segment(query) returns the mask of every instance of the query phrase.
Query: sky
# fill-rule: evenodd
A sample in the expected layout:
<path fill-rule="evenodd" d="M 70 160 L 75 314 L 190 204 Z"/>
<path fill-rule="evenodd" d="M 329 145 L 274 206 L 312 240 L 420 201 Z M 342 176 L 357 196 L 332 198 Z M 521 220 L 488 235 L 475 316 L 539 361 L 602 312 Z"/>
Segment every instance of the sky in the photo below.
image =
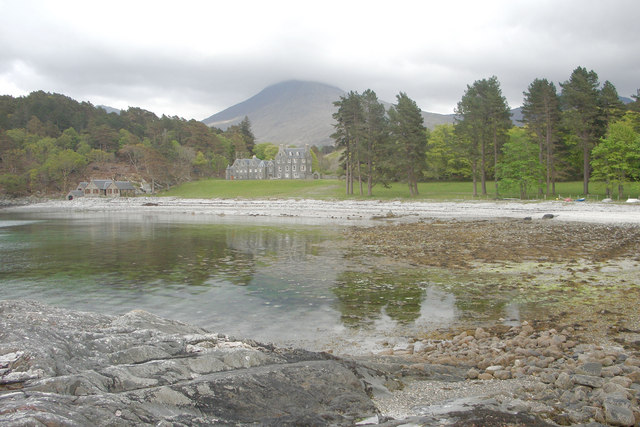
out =
<path fill-rule="evenodd" d="M 347 91 L 374 90 L 379 99 L 393 103 L 398 92 L 405 92 L 424 111 L 451 114 L 468 86 L 478 80 L 496 75 L 510 107 L 518 107 L 529 84 L 536 78 L 545 78 L 557 84 L 566 81 L 578 65 L 597 72 L 601 83 L 612 81 L 621 96 L 629 97 L 640 88 L 640 0 L 443 0 L 439 1 L 317 0 L 254 0 L 198 1 L 192 0 L 64 1 L 0 0 L 0 95 L 24 96 L 35 90 L 60 93 L 80 101 L 123 109 L 135 107 L 170 116 L 201 120 L 253 96 L 269 85 L 292 79 L 325 83 Z"/>

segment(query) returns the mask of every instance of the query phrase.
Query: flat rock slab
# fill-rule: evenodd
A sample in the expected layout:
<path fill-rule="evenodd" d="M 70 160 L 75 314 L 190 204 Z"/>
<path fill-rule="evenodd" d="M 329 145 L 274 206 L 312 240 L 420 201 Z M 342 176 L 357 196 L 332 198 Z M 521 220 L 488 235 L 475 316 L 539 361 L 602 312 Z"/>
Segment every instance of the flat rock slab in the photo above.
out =
<path fill-rule="evenodd" d="M 352 425 L 364 418 L 376 417 L 378 413 L 368 394 L 369 385 L 363 378 L 364 367 L 325 354 L 277 348 L 248 341 L 242 341 L 181 323 L 160 318 L 144 311 L 134 311 L 121 316 L 74 312 L 43 305 L 33 301 L 0 301 L 0 425 L 158 425 L 259 424 L 298 425 Z M 367 371 L 367 378 L 375 378 L 378 373 Z"/>

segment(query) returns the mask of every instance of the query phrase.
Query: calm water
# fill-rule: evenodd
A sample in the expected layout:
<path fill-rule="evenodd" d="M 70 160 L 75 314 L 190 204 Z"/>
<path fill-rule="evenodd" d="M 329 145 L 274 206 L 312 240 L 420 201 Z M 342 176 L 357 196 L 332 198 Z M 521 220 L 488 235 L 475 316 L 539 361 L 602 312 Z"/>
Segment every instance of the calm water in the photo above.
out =
<path fill-rule="evenodd" d="M 222 333 L 285 345 L 303 346 L 311 349 L 344 348 L 366 351 L 384 340 L 393 340 L 404 331 L 448 325 L 464 313 L 462 298 L 442 287 L 443 278 L 405 275 L 374 265 L 364 266 L 353 258 L 344 244 L 340 226 L 300 224 L 286 219 L 246 219 L 241 221 L 220 217 L 203 219 L 186 215 L 76 214 L 71 218 L 40 215 L 9 214 L 0 212 L 0 299 L 28 298 L 63 307 L 117 314 L 134 309 L 143 309 L 161 316 L 188 322 Z"/>

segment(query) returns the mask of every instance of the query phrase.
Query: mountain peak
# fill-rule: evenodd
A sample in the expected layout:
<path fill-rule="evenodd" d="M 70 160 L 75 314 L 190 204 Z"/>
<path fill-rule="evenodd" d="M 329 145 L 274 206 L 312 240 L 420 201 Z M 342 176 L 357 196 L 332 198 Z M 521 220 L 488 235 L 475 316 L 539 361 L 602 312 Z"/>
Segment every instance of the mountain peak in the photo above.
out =
<path fill-rule="evenodd" d="M 334 144 L 330 137 L 333 132 L 332 115 L 335 110 L 333 103 L 338 100 L 346 92 L 336 87 L 321 83 L 296 80 L 288 80 L 267 87 L 252 97 L 242 102 L 211 116 L 203 121 L 206 125 L 225 129 L 242 121 L 245 116 L 249 118 L 257 142 L 270 142 L 302 146 L 305 144 L 321 146 Z"/>
<path fill-rule="evenodd" d="M 320 146 L 333 145 L 334 141 L 330 137 L 334 130 L 333 113 L 337 110 L 333 103 L 339 100 L 346 92 L 334 86 L 318 82 L 295 80 L 287 80 L 269 86 L 247 100 L 226 109 L 203 120 L 206 125 L 226 130 L 230 126 L 240 123 L 245 117 L 249 118 L 256 141 L 301 146 L 306 144 Z M 453 123 L 453 115 L 445 115 L 423 112 L 426 127 L 433 128 L 436 124 Z"/>

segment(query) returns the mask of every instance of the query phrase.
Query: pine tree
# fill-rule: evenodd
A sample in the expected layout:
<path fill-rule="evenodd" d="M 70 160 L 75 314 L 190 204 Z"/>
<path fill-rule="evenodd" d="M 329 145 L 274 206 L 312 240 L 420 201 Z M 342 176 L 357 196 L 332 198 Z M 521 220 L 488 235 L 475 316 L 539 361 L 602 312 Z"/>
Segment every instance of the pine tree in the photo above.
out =
<path fill-rule="evenodd" d="M 592 149 L 602 132 L 602 123 L 600 119 L 598 80 L 598 76 L 593 70 L 589 71 L 582 67 L 577 67 L 572 73 L 569 80 L 561 84 L 562 89 L 561 100 L 564 111 L 563 115 L 567 126 L 579 139 L 582 152 L 583 188 L 583 193 L 588 195 L 588 187 L 590 175 L 590 154 Z"/>
<path fill-rule="evenodd" d="M 620 99 L 616 88 L 608 79 L 603 85 L 599 92 L 599 100 L 598 104 L 600 109 L 600 119 L 602 123 L 601 131 L 602 130 L 606 129 L 609 124 L 617 121 L 625 114 L 625 105 Z"/>
<path fill-rule="evenodd" d="M 480 164 L 480 174 L 482 195 L 486 195 L 486 177 L 488 168 L 487 161 L 488 151 L 492 146 L 494 157 L 494 171 L 497 166 L 500 147 L 506 137 L 506 131 L 511 128 L 510 111 L 506 99 L 502 94 L 498 80 L 495 75 L 490 78 L 476 81 L 472 86 L 468 86 L 466 91 L 456 109 L 456 118 L 461 136 L 469 142 L 468 149 L 472 165 L 474 184 L 474 196 L 477 195 L 477 176 L 478 160 Z M 498 194 L 498 181 L 496 180 L 496 194 Z"/>
<path fill-rule="evenodd" d="M 428 137 L 421 112 L 415 101 L 411 100 L 406 94 L 401 92 L 397 97 L 397 104 L 389 110 L 391 141 L 394 147 L 395 171 L 398 176 L 404 176 L 408 183 L 411 196 L 419 195 L 417 184 L 426 166 L 426 147 Z"/>
<path fill-rule="evenodd" d="M 544 167 L 546 179 L 546 195 L 555 194 L 555 145 L 560 119 L 559 98 L 554 84 L 546 79 L 536 79 L 528 86 L 528 91 L 524 92 L 524 100 L 522 110 L 523 116 L 528 130 L 538 143 L 539 150 L 538 155 L 540 165 Z M 539 184 L 538 195 L 542 196 L 543 187 Z"/>
<path fill-rule="evenodd" d="M 356 92 L 351 91 L 347 95 L 341 96 L 339 101 L 333 103 L 339 110 L 332 115 L 336 122 L 334 125 L 335 131 L 331 136 L 336 142 L 336 146 L 345 148 L 341 159 L 345 172 L 346 195 L 353 194 L 353 182 L 356 165 L 359 161 L 358 157 L 359 143 L 362 135 L 364 122 L 362 105 L 360 95 Z"/>
<path fill-rule="evenodd" d="M 384 105 L 380 103 L 374 91 L 367 89 L 361 96 L 364 117 L 364 121 L 362 151 L 362 161 L 365 166 L 365 172 L 367 180 L 367 195 L 372 197 L 372 189 L 375 182 L 384 179 L 383 173 L 386 147 L 388 143 L 388 122 Z"/>

